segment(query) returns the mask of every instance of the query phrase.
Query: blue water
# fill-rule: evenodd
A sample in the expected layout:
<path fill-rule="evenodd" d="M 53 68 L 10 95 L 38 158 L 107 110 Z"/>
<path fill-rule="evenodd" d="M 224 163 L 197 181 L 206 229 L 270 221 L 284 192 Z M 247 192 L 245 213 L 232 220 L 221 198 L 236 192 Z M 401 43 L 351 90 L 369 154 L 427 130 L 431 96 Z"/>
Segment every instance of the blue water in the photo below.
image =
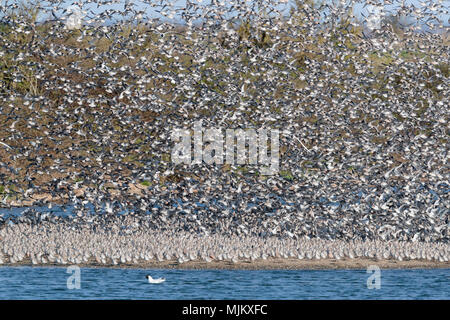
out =
<path fill-rule="evenodd" d="M 67 289 L 67 280 L 72 274 L 66 272 L 67 268 L 57 267 L 0 267 L 0 299 L 450 299 L 450 269 L 420 270 L 381 270 L 380 289 L 367 289 L 367 280 L 370 275 L 366 270 L 297 270 L 293 271 L 269 270 L 250 271 L 234 270 L 159 270 L 90 268 L 80 268 L 80 289 Z M 145 277 L 146 273 L 156 277 L 166 277 L 166 282 L 159 284 L 149 284 Z"/>

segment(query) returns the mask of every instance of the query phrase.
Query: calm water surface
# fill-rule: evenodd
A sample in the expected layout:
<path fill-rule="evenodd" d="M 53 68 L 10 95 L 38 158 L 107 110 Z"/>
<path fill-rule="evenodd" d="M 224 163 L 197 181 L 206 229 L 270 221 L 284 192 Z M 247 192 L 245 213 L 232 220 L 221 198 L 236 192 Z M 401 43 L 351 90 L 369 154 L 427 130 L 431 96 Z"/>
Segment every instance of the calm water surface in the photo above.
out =
<path fill-rule="evenodd" d="M 367 289 L 367 280 L 370 275 L 364 270 L 298 270 L 294 271 L 268 270 L 252 271 L 230 270 L 185 270 L 80 268 L 81 289 L 67 289 L 67 281 L 72 274 L 68 273 L 66 268 L 56 267 L 0 267 L 0 299 L 450 299 L 450 269 L 422 270 L 381 270 L 381 289 Z M 159 284 L 149 284 L 145 278 L 146 273 L 156 277 L 166 277 L 166 282 Z"/>

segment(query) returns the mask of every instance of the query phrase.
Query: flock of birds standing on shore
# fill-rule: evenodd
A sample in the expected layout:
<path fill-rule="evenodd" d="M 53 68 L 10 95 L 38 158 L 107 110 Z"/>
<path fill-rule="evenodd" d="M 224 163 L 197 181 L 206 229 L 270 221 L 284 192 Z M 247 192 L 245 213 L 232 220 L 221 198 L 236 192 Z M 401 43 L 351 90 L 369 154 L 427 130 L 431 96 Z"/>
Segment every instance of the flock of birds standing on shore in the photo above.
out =
<path fill-rule="evenodd" d="M 316 260 L 323 259 L 337 260 L 362 258 L 369 259 L 402 261 L 407 260 L 416 260 L 440 262 L 448 262 L 450 257 L 450 245 L 446 243 L 439 243 L 369 240 L 365 241 L 359 240 L 352 241 L 313 239 L 305 238 L 300 239 L 229 235 L 219 234 L 195 234 L 191 232 L 168 230 L 157 230 L 146 227 L 139 219 L 131 218 L 128 225 L 135 225 L 131 233 L 121 229 L 115 223 L 111 223 L 110 228 L 97 229 L 85 224 L 60 224 L 45 223 L 38 225 L 18 224 L 0 229 L 0 264 L 14 264 L 26 262 L 36 265 L 55 264 L 59 265 L 76 264 L 113 265 L 135 265 L 150 262 L 170 262 L 177 266 L 189 262 L 222 262 L 233 263 L 280 259 Z"/>

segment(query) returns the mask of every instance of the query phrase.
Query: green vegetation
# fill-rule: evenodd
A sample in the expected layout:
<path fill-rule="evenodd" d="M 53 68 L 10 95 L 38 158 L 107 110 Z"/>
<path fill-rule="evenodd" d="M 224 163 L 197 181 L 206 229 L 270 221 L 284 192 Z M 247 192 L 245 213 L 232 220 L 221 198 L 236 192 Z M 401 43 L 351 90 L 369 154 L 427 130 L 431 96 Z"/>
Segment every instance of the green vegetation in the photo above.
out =
<path fill-rule="evenodd" d="M 140 184 L 147 187 L 151 186 L 153 184 L 149 181 L 141 181 Z"/>
<path fill-rule="evenodd" d="M 290 181 L 295 179 L 294 178 L 294 177 L 292 173 L 290 172 L 292 171 L 286 170 L 281 170 L 280 172 L 280 176 L 281 176 L 285 179 Z"/>

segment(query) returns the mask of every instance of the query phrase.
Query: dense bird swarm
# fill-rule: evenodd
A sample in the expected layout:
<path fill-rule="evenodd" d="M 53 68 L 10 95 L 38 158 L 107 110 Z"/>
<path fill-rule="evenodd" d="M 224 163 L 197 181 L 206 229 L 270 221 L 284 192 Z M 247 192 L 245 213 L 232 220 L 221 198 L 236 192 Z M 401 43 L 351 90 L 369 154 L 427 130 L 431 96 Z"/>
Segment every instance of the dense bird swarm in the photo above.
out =
<path fill-rule="evenodd" d="M 131 216 L 141 227 L 222 236 L 337 239 L 342 240 L 406 240 L 444 243 L 447 260 L 450 235 L 449 203 L 449 47 L 447 18 L 449 9 L 440 1 L 429 1 L 417 6 L 398 3 L 390 18 L 387 13 L 379 29 L 371 30 L 352 12 L 352 3 L 264 1 L 187 1 L 181 7 L 164 0 L 134 1 L 81 1 L 68 11 L 67 2 L 49 1 L 27 6 L 0 2 L 0 198 L 3 207 L 58 204 L 70 205 L 75 214 L 63 219 L 29 211 L 17 218 L 3 216 L 0 222 L 6 228 L 15 228 L 14 224 L 56 223 L 62 219 L 75 231 L 77 225 L 105 231 L 111 219 L 118 221 L 120 235 L 128 228 L 122 217 Z M 170 138 L 175 128 L 190 129 L 201 119 L 204 128 L 280 129 L 280 171 L 272 176 L 261 176 L 259 165 L 195 165 L 175 164 L 170 160 L 174 142 Z M 78 9 L 83 17 L 80 25 L 69 23 Z"/>

